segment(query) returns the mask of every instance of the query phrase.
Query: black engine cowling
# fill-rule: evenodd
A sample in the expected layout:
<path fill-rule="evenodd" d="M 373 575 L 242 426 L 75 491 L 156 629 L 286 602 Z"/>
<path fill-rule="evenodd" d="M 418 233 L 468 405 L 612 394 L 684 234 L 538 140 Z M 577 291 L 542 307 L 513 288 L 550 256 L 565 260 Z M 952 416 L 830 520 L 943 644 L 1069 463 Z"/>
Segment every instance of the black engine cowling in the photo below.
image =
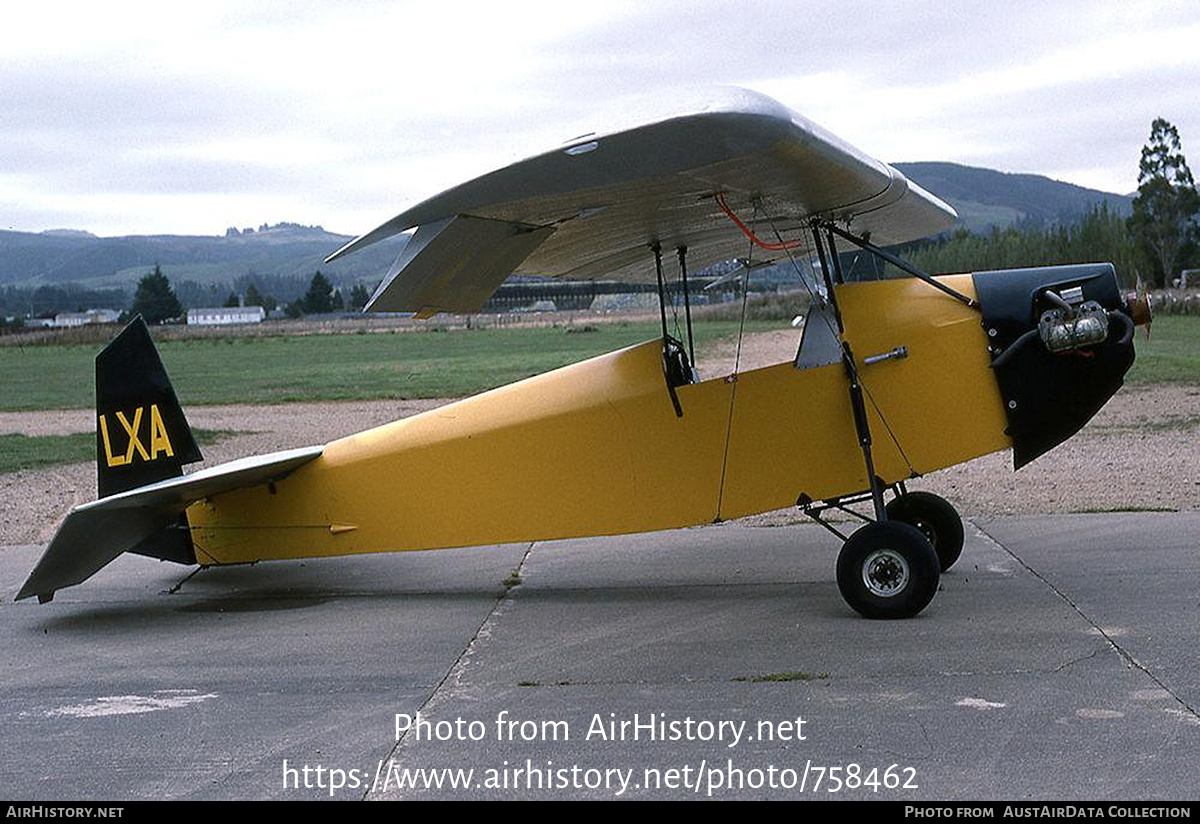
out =
<path fill-rule="evenodd" d="M 999 388 L 1005 404 L 1009 434 L 1013 441 L 1014 468 L 1022 467 L 1077 433 L 1118 389 L 1134 360 L 1133 321 L 1119 289 L 1112 264 L 1103 263 L 980 272 L 973 275 Z"/>

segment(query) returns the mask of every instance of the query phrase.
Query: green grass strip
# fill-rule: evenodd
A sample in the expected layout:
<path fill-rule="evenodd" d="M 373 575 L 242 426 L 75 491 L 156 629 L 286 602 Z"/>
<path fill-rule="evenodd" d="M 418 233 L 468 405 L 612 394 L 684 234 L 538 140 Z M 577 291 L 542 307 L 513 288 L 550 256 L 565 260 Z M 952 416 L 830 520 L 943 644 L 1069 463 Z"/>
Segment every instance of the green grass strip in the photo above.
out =
<path fill-rule="evenodd" d="M 0 475 L 30 469 L 35 469 L 52 465 L 96 461 L 96 434 L 84 432 L 64 435 L 28 436 L 21 434 L 0 434 Z M 192 432 L 200 444 L 210 444 L 238 433 L 228 430 L 215 430 L 197 429 Z"/>

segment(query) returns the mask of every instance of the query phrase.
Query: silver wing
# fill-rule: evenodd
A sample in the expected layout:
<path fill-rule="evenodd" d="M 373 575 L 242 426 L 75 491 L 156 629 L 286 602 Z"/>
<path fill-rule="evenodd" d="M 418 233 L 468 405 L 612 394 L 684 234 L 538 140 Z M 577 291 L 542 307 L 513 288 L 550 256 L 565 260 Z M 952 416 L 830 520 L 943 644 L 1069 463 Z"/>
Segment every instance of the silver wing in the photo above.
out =
<path fill-rule="evenodd" d="M 440 311 L 476 312 L 509 274 L 636 280 L 654 276 L 647 247 L 657 242 L 667 251 L 686 245 L 691 269 L 746 255 L 750 244 L 742 229 L 724 212 L 717 196 L 762 238 L 774 240 L 776 231 L 802 250 L 807 222 L 813 216 L 836 219 L 881 247 L 913 240 L 951 228 L 957 216 L 951 207 L 905 178 L 899 171 L 869 156 L 768 97 L 744 89 L 718 89 L 681 112 L 644 115 L 636 125 L 602 134 L 592 134 L 454 187 L 407 210 L 332 254 L 330 261 L 409 229 L 418 230 L 371 300 L 369 309 L 429 313 Z"/>

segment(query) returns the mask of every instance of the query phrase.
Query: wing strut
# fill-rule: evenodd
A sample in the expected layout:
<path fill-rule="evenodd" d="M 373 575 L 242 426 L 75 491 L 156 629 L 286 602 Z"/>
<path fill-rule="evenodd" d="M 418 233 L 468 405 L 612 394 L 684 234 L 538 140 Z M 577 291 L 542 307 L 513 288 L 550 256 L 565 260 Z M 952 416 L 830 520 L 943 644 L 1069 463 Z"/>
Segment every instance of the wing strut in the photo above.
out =
<path fill-rule="evenodd" d="M 689 358 L 694 369 L 696 364 L 694 350 L 694 343 L 693 334 L 686 260 L 687 247 L 682 245 L 677 248 L 684 298 L 686 325 L 688 342 Z"/>
<path fill-rule="evenodd" d="M 954 298 L 970 308 L 979 309 L 979 302 L 955 290 L 936 280 L 931 276 L 908 263 L 898 256 L 894 255 L 862 238 L 852 234 L 838 227 L 833 222 L 825 222 L 824 226 L 828 232 L 835 234 L 901 269 L 911 275 Z M 836 252 L 831 245 L 831 249 L 836 257 Z"/>
<path fill-rule="evenodd" d="M 666 316 L 665 305 L 665 290 L 662 263 L 661 245 L 656 242 L 651 247 L 654 254 L 661 325 L 662 336 L 665 347 L 669 338 Z"/>
<path fill-rule="evenodd" d="M 862 386 L 849 342 L 841 338 L 842 361 L 847 376 L 856 432 L 864 459 L 876 520 L 881 522 L 888 520 L 883 497 L 883 484 L 875 473 L 871 447 L 872 440 Z M 814 225 L 811 230 L 834 314 L 840 331 L 843 327 L 833 282 L 833 275 L 826 257 L 825 246 L 818 226 Z M 831 246 L 830 251 L 837 282 L 843 281 L 836 249 Z"/>
<path fill-rule="evenodd" d="M 937 281 L 899 258 L 875 246 L 863 238 L 856 237 L 827 221 L 813 221 L 810 226 L 815 250 L 821 269 L 832 318 L 822 316 L 840 347 L 841 360 L 846 374 L 855 427 L 868 478 L 869 488 L 859 500 L 869 498 L 873 505 L 876 521 L 883 522 L 889 520 L 883 498 L 886 484 L 875 473 L 872 452 L 872 438 L 866 404 L 867 392 L 862 383 L 850 344 L 843 337 L 844 328 L 834 284 L 844 284 L 844 278 L 834 239 L 835 234 L 891 263 L 970 307 L 978 309 L 977 302 Z M 787 244 L 772 223 L 778 242 L 769 247 L 787 251 L 794 265 L 791 249 L 799 247 L 799 240 Z M 824 526 L 820 516 L 821 508 L 813 512 L 813 502 L 802 495 L 798 503 L 811 516 Z M 868 364 L 886 358 L 907 356 L 904 347 L 897 347 L 893 352 L 864 360 Z M 878 406 L 875 407 L 902 456 L 904 452 Z M 767 248 L 746 226 L 737 221 L 739 225 L 755 244 Z M 898 495 L 903 493 L 903 483 L 894 486 Z M 910 461 L 904 456 L 910 470 L 916 475 Z M 842 508 L 839 500 L 829 506 Z M 827 236 L 822 239 L 822 228 Z"/>
<path fill-rule="evenodd" d="M 694 378 L 694 365 L 690 362 L 681 342 L 669 334 L 666 317 L 666 289 L 663 275 L 661 245 L 655 241 L 650 247 L 654 254 L 663 341 L 663 367 L 668 391 L 677 417 L 683 417 L 683 410 L 676 391 L 677 387 L 692 383 Z M 688 326 L 690 330 L 690 314 Z"/>

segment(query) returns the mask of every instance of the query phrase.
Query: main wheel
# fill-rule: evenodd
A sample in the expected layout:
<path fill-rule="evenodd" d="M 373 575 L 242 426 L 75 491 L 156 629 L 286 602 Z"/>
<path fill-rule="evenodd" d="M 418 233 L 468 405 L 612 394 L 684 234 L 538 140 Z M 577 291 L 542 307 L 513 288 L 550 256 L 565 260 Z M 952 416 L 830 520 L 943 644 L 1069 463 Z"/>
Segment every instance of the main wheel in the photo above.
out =
<path fill-rule="evenodd" d="M 941 572 L 947 571 L 960 557 L 964 543 L 964 530 L 961 518 L 953 506 L 943 498 L 929 492 L 915 491 L 901 495 L 890 502 L 886 508 L 888 518 L 908 524 L 920 530 L 932 545 L 938 556 Z"/>
<path fill-rule="evenodd" d="M 843 546 L 837 561 L 837 579 L 840 591 L 849 605 L 866 618 L 877 619 L 907 618 L 917 614 L 931 601 L 937 589 L 939 577 L 938 557 L 931 544 L 918 529 L 900 521 L 871 522 L 853 533 Z"/>

